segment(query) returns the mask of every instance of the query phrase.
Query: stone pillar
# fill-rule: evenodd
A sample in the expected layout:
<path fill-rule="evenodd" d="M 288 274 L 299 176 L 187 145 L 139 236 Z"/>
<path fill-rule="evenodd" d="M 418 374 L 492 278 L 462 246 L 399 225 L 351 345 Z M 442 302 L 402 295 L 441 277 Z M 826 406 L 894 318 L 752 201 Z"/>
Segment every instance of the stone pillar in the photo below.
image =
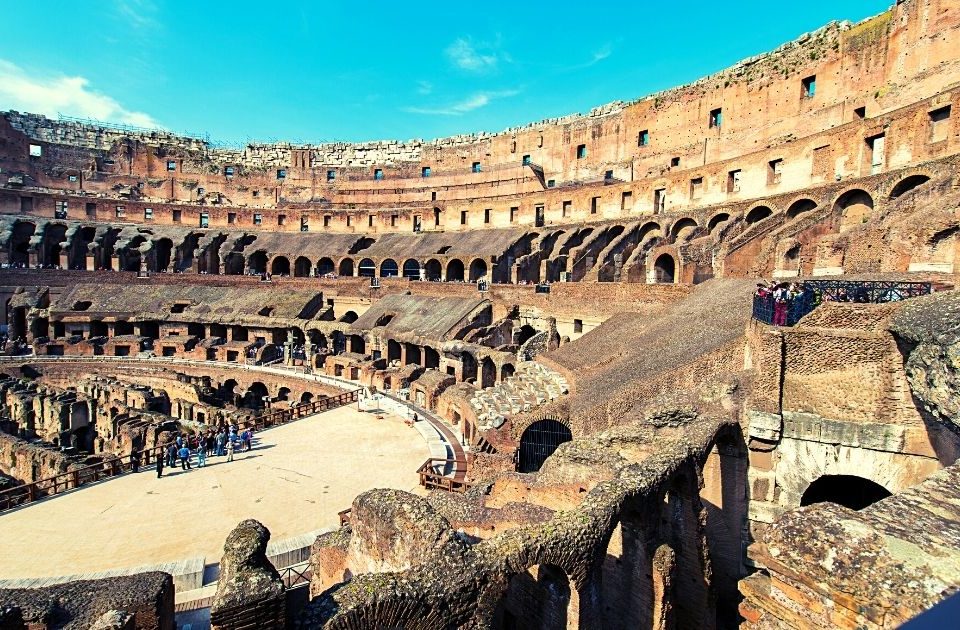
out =
<path fill-rule="evenodd" d="M 89 253 L 84 256 L 85 263 L 85 267 L 87 271 L 92 271 L 96 270 L 96 259 L 94 253 Z"/>
<path fill-rule="evenodd" d="M 286 623 L 286 596 L 284 584 L 279 573 L 266 557 L 266 549 L 270 536 L 269 530 L 256 520 L 249 519 L 240 523 L 228 536 L 221 561 L 217 590 L 210 611 L 211 630 L 229 630 L 254 627 L 267 630 L 282 630 Z"/>

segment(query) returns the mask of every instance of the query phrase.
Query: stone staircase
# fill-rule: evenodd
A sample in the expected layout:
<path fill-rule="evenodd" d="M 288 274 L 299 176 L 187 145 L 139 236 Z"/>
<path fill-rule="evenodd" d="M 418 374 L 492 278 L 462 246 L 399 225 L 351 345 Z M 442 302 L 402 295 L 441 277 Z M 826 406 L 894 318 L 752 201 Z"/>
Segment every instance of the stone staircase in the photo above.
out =
<path fill-rule="evenodd" d="M 558 373 L 533 360 L 518 363 L 515 374 L 493 387 L 477 391 L 470 400 L 472 407 L 476 410 L 480 429 L 499 428 L 507 416 L 528 411 L 553 400 L 568 392 L 568 384 L 566 379 Z"/>

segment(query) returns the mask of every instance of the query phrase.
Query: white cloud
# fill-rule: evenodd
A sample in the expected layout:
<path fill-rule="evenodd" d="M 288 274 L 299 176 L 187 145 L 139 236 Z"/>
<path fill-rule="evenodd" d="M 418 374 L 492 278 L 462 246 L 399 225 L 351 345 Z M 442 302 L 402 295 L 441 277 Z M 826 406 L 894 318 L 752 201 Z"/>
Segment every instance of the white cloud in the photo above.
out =
<path fill-rule="evenodd" d="M 91 89 L 88 79 L 80 76 L 42 76 L 30 74 L 11 62 L 0 59 L 0 109 L 10 109 L 56 117 L 58 113 L 73 116 L 145 127 L 160 127 L 156 120 L 148 114 L 126 109 L 111 97 Z"/>
<path fill-rule="evenodd" d="M 114 5 L 116 9 L 118 16 L 127 23 L 138 29 L 151 29 L 157 27 L 159 23 L 153 18 L 157 11 L 156 5 L 149 0 L 115 0 Z"/>
<path fill-rule="evenodd" d="M 489 46 L 485 44 L 475 45 L 469 38 L 458 38 L 445 50 L 445 54 L 454 65 L 461 69 L 473 72 L 482 72 L 495 69 L 498 63 L 498 57 L 495 51 Z"/>
<path fill-rule="evenodd" d="M 506 98 L 519 94 L 520 90 L 502 90 L 496 91 L 477 92 L 461 100 L 447 106 L 435 108 L 409 107 L 403 109 L 409 113 L 429 115 L 456 116 L 462 115 L 483 107 L 487 105 L 495 99 Z"/>

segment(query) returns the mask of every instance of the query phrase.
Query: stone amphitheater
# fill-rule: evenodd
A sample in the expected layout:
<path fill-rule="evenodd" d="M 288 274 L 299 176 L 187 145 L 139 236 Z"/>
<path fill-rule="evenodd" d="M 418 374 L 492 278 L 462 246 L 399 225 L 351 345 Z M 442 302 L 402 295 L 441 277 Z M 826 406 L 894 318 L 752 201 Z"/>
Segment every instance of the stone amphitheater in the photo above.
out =
<path fill-rule="evenodd" d="M 275 143 L 232 149 L 162 131 L 58 120 L 16 110 L 0 113 L 0 475 L 0 628 L 75 628 L 833 628 L 948 627 L 960 598 L 960 292 L 960 4 L 954 0 L 899 0 L 885 12 L 859 23 L 836 22 L 695 83 L 578 114 L 489 133 L 425 140 L 309 145 Z M 188 443 L 230 428 L 254 430 L 254 448 L 191 470 L 157 467 L 178 437 Z"/>

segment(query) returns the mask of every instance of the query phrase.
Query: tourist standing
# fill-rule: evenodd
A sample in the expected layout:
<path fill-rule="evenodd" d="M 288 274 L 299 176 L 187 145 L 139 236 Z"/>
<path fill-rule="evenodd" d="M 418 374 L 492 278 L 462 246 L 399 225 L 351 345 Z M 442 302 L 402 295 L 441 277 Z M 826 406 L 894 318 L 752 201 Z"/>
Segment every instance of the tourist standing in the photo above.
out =
<path fill-rule="evenodd" d="M 789 295 L 788 291 L 784 286 L 780 286 L 773 292 L 774 304 L 774 319 L 773 324 L 776 326 L 786 326 Z"/>
<path fill-rule="evenodd" d="M 198 468 L 206 466 L 206 440 L 201 436 L 199 444 L 197 450 L 198 464 Z"/>
<path fill-rule="evenodd" d="M 234 460 L 234 443 L 232 439 L 227 441 L 226 446 L 227 461 L 230 462 Z"/>
<path fill-rule="evenodd" d="M 175 443 L 171 443 L 167 448 L 167 467 L 174 467 L 176 463 L 178 448 Z"/>
<path fill-rule="evenodd" d="M 226 436 L 222 428 L 218 433 L 216 438 L 217 442 L 216 455 L 221 456 L 225 455 L 225 448 Z"/>
<path fill-rule="evenodd" d="M 135 473 L 139 472 L 140 462 L 140 454 L 135 449 L 131 451 L 130 460 L 132 472 Z"/>
<path fill-rule="evenodd" d="M 164 465 L 164 455 L 161 451 L 156 458 L 156 464 L 157 478 L 161 478 L 162 476 Z"/>
<path fill-rule="evenodd" d="M 179 450 L 179 454 L 181 462 L 181 466 L 183 470 L 191 470 L 190 457 L 190 450 L 185 443 Z"/>

